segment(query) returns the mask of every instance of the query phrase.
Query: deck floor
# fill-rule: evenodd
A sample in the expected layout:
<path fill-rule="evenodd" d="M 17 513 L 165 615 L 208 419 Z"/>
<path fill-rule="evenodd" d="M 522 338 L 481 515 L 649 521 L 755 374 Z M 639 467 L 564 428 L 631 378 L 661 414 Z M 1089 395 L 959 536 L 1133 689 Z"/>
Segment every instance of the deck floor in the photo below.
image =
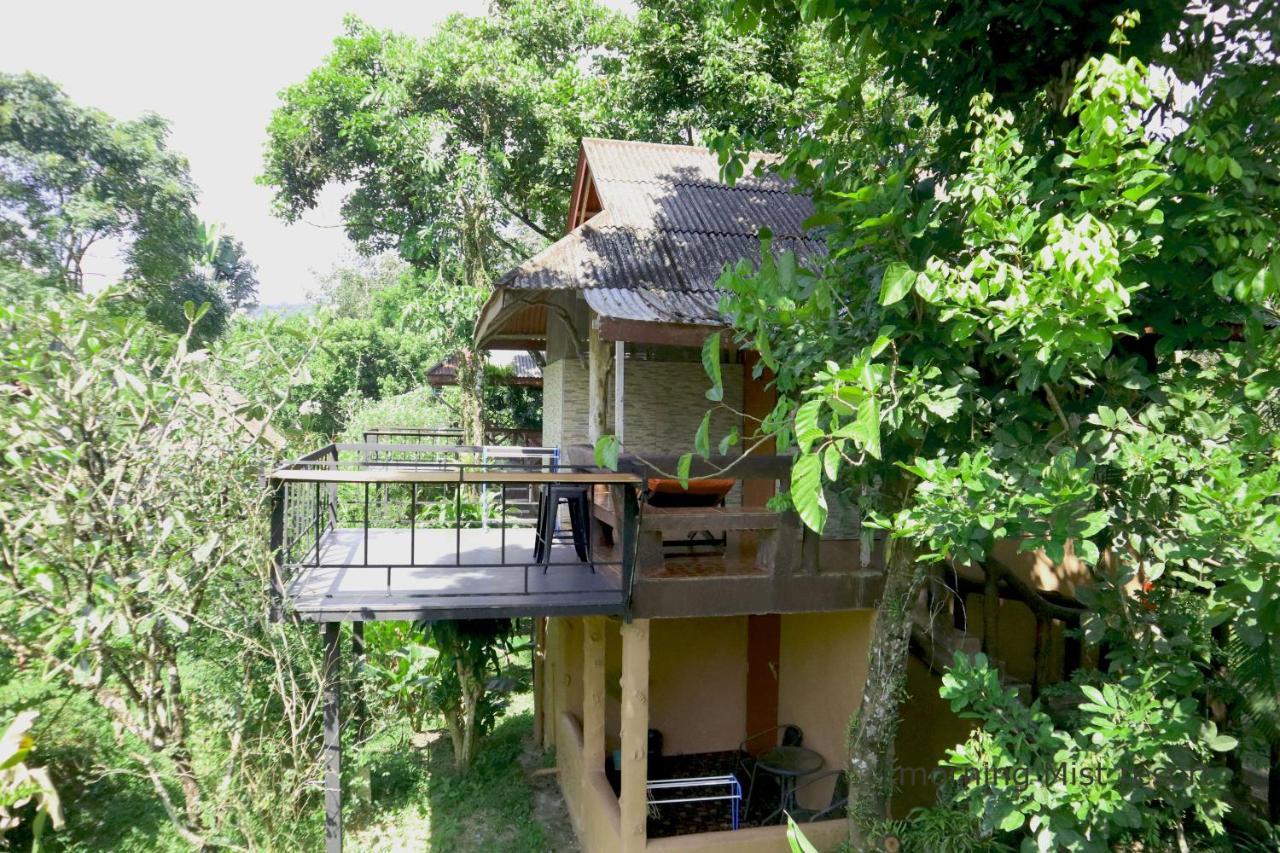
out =
<path fill-rule="evenodd" d="M 417 530 L 411 543 L 410 530 L 374 528 L 369 531 L 367 560 L 363 532 L 357 528 L 328 531 L 320 540 L 320 565 L 316 565 L 314 548 L 293 571 L 285 592 L 294 610 L 309 618 L 458 618 L 462 616 L 551 615 L 557 612 L 612 612 L 623 604 L 620 566 L 596 562 L 595 567 L 579 561 L 570 542 L 555 542 L 548 568 L 533 562 L 534 533 L 530 528 L 508 529 L 504 538 L 501 530 L 462 530 L 460 536 L 452 529 Z"/>

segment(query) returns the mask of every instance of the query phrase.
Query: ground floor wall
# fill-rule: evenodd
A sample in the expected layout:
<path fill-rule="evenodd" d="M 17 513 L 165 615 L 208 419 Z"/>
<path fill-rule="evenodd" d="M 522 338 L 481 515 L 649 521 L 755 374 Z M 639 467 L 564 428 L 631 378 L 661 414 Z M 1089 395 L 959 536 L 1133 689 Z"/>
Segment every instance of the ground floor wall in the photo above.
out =
<path fill-rule="evenodd" d="M 822 754 L 829 769 L 843 766 L 845 731 L 861 697 L 872 618 L 870 611 L 772 616 L 637 620 L 643 631 L 624 631 L 620 620 L 561 618 L 546 620 L 538 667 L 541 678 L 535 689 L 539 728 L 547 745 L 555 747 L 559 782 L 585 850 L 768 851 L 786 850 L 785 827 L 776 826 L 643 840 L 640 847 L 603 770 L 617 749 L 622 763 L 636 767 L 633 747 L 623 754 L 619 734 L 625 726 L 636 738 L 636 712 L 644 714 L 643 726 L 661 732 L 665 756 L 733 751 L 747 734 L 748 718 L 759 720 L 761 701 L 774 703 L 771 719 L 801 726 L 807 746 Z M 806 832 L 819 851 L 835 850 L 847 837 L 847 822 L 843 818 L 806 825 Z M 830 785 L 821 791 L 810 789 L 800 805 L 821 807 L 831 800 Z M 592 708 L 593 695 L 606 707 L 595 747 L 588 720 L 601 718 Z M 643 661 L 644 673 L 627 675 L 627 662 Z M 771 696 L 761 672 L 772 673 L 775 685 Z M 604 685 L 593 686 L 591 667 L 597 666 Z M 626 646 L 643 636 L 643 655 Z M 598 645 L 588 636 L 597 624 Z M 623 769 L 624 801 L 628 781 Z"/>

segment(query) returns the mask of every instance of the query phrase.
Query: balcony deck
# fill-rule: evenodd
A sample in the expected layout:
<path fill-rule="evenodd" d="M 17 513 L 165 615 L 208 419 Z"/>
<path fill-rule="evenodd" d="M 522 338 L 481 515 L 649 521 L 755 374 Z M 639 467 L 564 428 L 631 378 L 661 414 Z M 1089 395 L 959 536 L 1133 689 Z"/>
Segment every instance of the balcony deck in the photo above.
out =
<path fill-rule="evenodd" d="M 363 443 L 329 445 L 273 471 L 272 545 L 276 556 L 273 580 L 273 615 L 288 613 L 315 622 L 489 618 L 590 614 L 627 615 L 633 549 L 606 547 L 602 538 L 588 538 L 581 523 L 577 524 L 583 556 L 574 547 L 568 509 L 596 488 L 616 489 L 630 508 L 624 540 L 633 536 L 639 479 L 633 475 L 560 465 L 556 449 Z M 536 525 L 546 523 L 542 534 L 552 540 L 544 560 L 535 556 Z"/>
<path fill-rule="evenodd" d="M 322 534 L 318 566 L 313 548 L 302 558 L 284 592 L 292 610 L 305 619 L 316 621 L 367 621 L 380 619 L 459 618 L 495 618 L 525 615 L 533 611 L 543 615 L 622 614 L 624 599 L 620 564 L 603 560 L 593 565 L 579 561 L 570 543 L 555 542 L 546 570 L 534 558 L 534 530 L 527 528 L 501 529 L 369 529 L 367 540 L 361 528 L 337 528 Z"/>

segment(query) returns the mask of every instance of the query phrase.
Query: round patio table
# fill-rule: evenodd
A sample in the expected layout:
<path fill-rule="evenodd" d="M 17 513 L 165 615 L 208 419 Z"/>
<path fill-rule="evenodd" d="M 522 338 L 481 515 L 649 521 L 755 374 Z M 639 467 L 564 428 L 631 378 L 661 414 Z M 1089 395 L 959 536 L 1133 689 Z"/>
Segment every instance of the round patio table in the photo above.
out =
<path fill-rule="evenodd" d="M 788 810 L 795 810 L 795 792 L 799 778 L 816 772 L 822 768 L 825 762 L 822 756 L 813 750 L 798 746 L 787 746 L 783 745 L 768 750 L 757 757 L 757 769 L 778 778 L 781 791 L 779 807 L 765 819 L 764 823 L 768 824 Z"/>

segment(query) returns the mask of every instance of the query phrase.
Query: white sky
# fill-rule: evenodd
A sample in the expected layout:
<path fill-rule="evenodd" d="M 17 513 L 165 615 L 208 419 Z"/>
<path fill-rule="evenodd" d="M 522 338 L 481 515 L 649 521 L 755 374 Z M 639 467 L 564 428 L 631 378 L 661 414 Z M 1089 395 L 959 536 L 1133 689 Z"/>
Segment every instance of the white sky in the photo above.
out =
<path fill-rule="evenodd" d="M 266 127 L 281 88 L 302 80 L 327 52 L 346 12 L 351 11 L 375 26 L 423 36 L 452 12 L 482 14 L 486 0 L 315 0 L 295 2 L 229 0 L 214 4 L 128 0 L 85 2 L 0 0 L 0 71 L 34 71 L 57 81 L 72 99 L 104 110 L 117 118 L 132 118 L 149 109 L 171 120 L 171 146 L 187 156 L 201 197 L 198 215 L 242 240 L 251 259 L 258 264 L 262 304 L 298 302 L 315 288 L 313 271 L 323 272 L 351 248 L 341 229 L 302 224 L 287 226 L 270 214 L 270 190 L 253 182 L 261 170 Z M 105 249 L 88 267 L 99 283 L 120 272 L 114 249 Z M 337 191 L 306 219 L 318 225 L 337 225 Z"/>

